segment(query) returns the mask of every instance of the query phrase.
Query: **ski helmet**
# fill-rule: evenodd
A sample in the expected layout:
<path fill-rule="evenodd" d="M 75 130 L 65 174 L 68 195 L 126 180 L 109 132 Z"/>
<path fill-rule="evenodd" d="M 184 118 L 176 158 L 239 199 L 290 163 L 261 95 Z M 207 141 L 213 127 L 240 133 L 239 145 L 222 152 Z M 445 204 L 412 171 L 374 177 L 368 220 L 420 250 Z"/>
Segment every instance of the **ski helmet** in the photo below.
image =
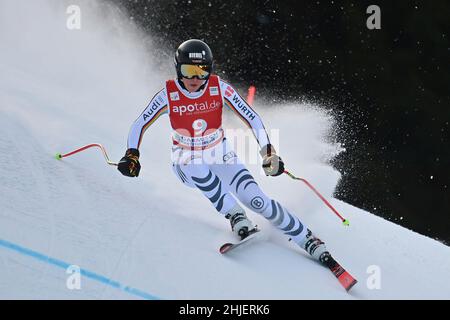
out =
<path fill-rule="evenodd" d="M 212 51 L 206 43 L 197 39 L 190 39 L 181 44 L 176 51 L 174 59 L 178 79 L 183 77 L 188 78 L 196 77 L 203 80 L 207 80 L 212 72 L 213 70 L 213 58 Z"/>

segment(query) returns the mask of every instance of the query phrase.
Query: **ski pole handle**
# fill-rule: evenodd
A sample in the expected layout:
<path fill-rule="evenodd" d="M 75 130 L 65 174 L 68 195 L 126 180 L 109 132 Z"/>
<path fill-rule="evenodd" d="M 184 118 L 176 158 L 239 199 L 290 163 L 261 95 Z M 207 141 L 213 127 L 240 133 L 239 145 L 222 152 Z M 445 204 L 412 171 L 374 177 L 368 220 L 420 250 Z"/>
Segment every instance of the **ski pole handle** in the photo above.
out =
<path fill-rule="evenodd" d="M 306 179 L 297 177 L 290 173 L 290 172 L 286 170 L 283 172 L 293 179 L 302 181 L 331 209 L 341 220 L 342 221 L 344 226 L 349 226 L 349 221 L 340 215 L 338 211 L 318 192 Z"/>
<path fill-rule="evenodd" d="M 97 147 L 101 149 L 102 152 L 107 163 L 108 164 L 114 166 L 118 166 L 118 163 L 111 162 L 107 154 L 105 149 L 102 145 L 97 143 L 93 143 L 82 147 L 80 148 L 65 154 L 58 153 L 54 156 L 57 160 L 61 160 L 62 158 L 67 157 L 85 150 L 93 147 Z"/>

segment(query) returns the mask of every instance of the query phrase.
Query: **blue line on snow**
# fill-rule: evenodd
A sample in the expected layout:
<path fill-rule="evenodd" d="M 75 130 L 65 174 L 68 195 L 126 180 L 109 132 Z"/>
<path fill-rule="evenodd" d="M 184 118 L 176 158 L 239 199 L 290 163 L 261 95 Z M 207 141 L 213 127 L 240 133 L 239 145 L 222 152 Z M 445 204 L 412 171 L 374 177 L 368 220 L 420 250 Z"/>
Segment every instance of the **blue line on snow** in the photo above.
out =
<path fill-rule="evenodd" d="M 90 271 L 85 269 L 80 269 L 81 275 L 94 280 L 131 294 L 145 299 L 152 300 L 158 300 L 159 298 L 153 295 L 147 293 L 135 288 L 127 286 L 103 276 Z M 65 262 L 45 255 L 35 251 L 23 247 L 7 241 L 0 238 L 0 245 L 6 248 L 27 256 L 29 256 L 46 263 L 62 268 L 66 270 L 71 264 Z"/>

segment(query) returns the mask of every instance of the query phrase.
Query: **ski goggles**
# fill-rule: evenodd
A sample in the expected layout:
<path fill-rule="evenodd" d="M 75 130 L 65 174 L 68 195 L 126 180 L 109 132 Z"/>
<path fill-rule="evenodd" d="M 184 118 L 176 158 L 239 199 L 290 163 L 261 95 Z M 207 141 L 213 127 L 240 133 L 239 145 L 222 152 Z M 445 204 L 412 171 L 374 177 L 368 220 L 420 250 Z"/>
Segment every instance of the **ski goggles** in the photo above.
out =
<path fill-rule="evenodd" d="M 197 65 L 183 64 L 180 66 L 180 70 L 181 74 L 184 78 L 191 79 L 195 77 L 202 80 L 206 79 L 209 77 L 211 68 L 209 65 Z"/>

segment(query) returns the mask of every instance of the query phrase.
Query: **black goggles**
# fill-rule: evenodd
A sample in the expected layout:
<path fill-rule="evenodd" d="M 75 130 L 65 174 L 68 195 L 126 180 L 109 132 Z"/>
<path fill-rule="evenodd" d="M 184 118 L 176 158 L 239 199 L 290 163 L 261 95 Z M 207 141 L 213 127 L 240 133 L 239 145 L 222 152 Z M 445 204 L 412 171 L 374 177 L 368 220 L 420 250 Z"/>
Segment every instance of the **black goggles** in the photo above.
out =
<path fill-rule="evenodd" d="M 183 77 L 189 79 L 191 79 L 195 77 L 202 80 L 207 79 L 210 75 L 211 67 L 208 65 L 198 65 L 182 64 L 180 67 L 180 72 Z"/>

